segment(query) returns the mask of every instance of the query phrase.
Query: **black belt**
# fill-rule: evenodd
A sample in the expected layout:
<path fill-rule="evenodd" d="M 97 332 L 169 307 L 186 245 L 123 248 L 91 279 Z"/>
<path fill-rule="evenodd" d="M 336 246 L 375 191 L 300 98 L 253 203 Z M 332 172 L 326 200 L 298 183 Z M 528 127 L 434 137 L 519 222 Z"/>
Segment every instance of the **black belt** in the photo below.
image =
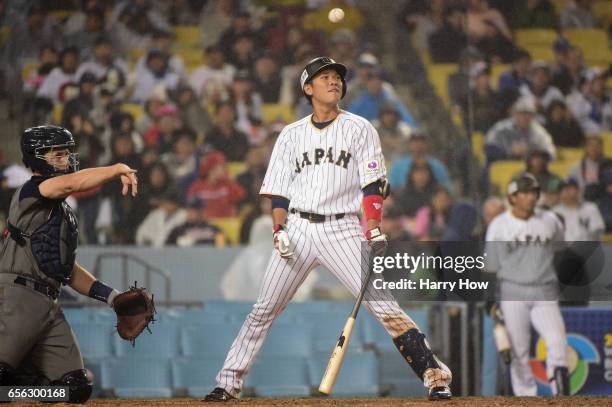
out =
<path fill-rule="evenodd" d="M 341 219 L 345 217 L 345 213 L 338 214 L 332 215 L 324 215 L 306 212 L 302 212 L 295 209 L 291 209 L 291 214 L 299 214 L 300 217 L 307 220 L 312 223 L 320 223 L 324 222 L 328 220 L 336 219 L 337 220 Z"/>
<path fill-rule="evenodd" d="M 59 294 L 59 290 L 58 290 L 51 286 L 44 283 L 39 282 L 35 281 L 22 277 L 17 277 L 13 282 L 20 285 L 25 286 L 41 293 L 49 297 L 54 300 L 58 298 Z"/>

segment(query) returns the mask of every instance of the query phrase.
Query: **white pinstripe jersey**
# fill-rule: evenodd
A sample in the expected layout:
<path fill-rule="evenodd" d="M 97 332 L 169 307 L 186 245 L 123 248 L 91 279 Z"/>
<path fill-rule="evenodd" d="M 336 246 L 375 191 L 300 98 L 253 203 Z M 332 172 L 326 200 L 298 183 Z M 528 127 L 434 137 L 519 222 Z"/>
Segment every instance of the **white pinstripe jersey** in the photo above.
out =
<path fill-rule="evenodd" d="M 369 121 L 342 109 L 336 119 L 321 131 L 312 124 L 311 115 L 286 126 L 279 135 L 260 191 L 261 195 L 278 195 L 290 199 L 290 209 L 326 215 L 342 213 L 359 213 L 361 206 L 362 188 L 386 175 L 386 171 L 378 134 Z"/>

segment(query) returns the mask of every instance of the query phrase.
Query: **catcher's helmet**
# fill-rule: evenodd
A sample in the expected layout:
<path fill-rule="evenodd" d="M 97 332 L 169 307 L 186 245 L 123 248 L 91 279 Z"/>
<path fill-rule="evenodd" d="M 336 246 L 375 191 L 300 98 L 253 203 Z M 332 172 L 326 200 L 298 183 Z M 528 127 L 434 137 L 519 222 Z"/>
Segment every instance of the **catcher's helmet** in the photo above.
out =
<path fill-rule="evenodd" d="M 27 128 L 23 133 L 21 139 L 21 150 L 23 163 L 34 171 L 38 172 L 44 176 L 54 176 L 66 173 L 74 172 L 78 170 L 78 163 L 77 154 L 74 153 L 75 147 L 75 142 L 71 133 L 66 129 L 62 127 L 47 125 Z M 59 171 L 45 159 L 44 154 L 54 148 L 69 148 L 69 155 L 68 166 L 65 171 Z"/>
<path fill-rule="evenodd" d="M 302 73 L 300 79 L 300 83 L 302 91 L 306 97 L 310 100 L 310 96 L 304 92 L 304 86 L 308 83 L 320 72 L 325 69 L 333 69 L 340 75 L 342 83 L 342 92 L 341 99 L 346 95 L 346 83 L 345 78 L 347 71 L 347 69 L 345 65 L 339 63 L 328 57 L 319 57 L 312 60 L 307 64 Z"/>
<path fill-rule="evenodd" d="M 528 173 L 525 173 L 515 178 L 509 183 L 507 191 L 508 195 L 513 195 L 518 192 L 522 192 L 535 191 L 539 198 L 540 190 L 540 186 L 536 178 L 532 174 Z"/>

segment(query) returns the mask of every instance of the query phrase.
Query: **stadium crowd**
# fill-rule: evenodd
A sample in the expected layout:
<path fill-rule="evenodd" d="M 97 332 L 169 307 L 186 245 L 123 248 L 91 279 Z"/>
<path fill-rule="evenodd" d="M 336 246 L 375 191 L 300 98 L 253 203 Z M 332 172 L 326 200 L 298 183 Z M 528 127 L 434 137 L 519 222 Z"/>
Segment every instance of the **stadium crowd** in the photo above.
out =
<path fill-rule="evenodd" d="M 347 93 L 341 107 L 371 120 L 380 134 L 393 192 L 387 207 L 384 229 L 395 239 L 455 240 L 480 238 L 487 223 L 503 209 L 502 192 L 490 189 L 488 169 L 498 160 L 522 160 L 543 186 L 541 204 L 563 214 L 572 240 L 600 239 L 604 232 L 612 232 L 612 161 L 604 156 L 604 133 L 612 131 L 612 103 L 606 83 L 610 70 L 585 64 L 583 50 L 562 35 L 564 29 L 600 27 L 589 0 L 569 2 L 559 15 L 549 0 L 526 0 L 513 2 L 478 0 L 404 0 L 399 22 L 413 33 L 414 44 L 434 63 L 454 63 L 458 68 L 448 79 L 449 111 L 459 111 L 467 130 L 485 133 L 483 152 L 482 211 L 456 192 L 456 180 L 441 157 L 434 157 L 426 123 L 419 123 L 399 95 L 396 80 L 402 73 L 384 70 L 379 49 L 368 41 L 372 30 L 356 1 L 343 0 L 291 2 L 290 7 L 280 2 L 248 0 L 117 0 L 32 1 L 26 9 L 12 9 L 3 1 L 2 58 L 3 91 L 11 98 L 14 114 L 21 116 L 25 125 L 53 123 L 67 127 L 76 138 L 81 168 L 122 161 L 139 171 L 141 198 L 132 201 L 120 200 L 115 187 L 73 195 L 72 202 L 79 214 L 82 242 L 90 244 L 177 245 L 247 243 L 268 238 L 272 225 L 268 201 L 259 201 L 258 192 L 276 138 L 286 123 L 307 114 L 309 107 L 299 88 L 299 74 L 309 59 L 326 54 L 348 66 Z M 536 60 L 515 42 L 515 31 L 524 27 L 561 30 L 552 47 L 554 61 Z M 5 158 L 1 196 L 5 212 L 12 192 L 29 176 L 23 167 Z M 568 177 L 552 173 L 547 164 L 559 157 L 560 148 L 583 148 Z M 347 15 L 340 28 L 326 20 L 328 10 L 341 6 Z M 500 63 L 511 64 L 495 84 L 490 69 Z M 581 222 L 583 216 L 596 221 Z"/>

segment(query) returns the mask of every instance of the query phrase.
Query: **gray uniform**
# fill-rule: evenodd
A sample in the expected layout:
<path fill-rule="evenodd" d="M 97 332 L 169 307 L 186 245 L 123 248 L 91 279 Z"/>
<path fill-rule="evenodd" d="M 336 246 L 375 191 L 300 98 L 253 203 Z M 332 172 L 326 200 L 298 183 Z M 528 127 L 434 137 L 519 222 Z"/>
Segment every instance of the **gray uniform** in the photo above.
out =
<path fill-rule="evenodd" d="M 16 370 L 24 364 L 31 364 L 37 369 L 50 381 L 58 380 L 66 373 L 84 368 L 82 357 L 75 338 L 57 302 L 57 298 L 61 285 L 59 281 L 44 274 L 40 269 L 32 253 L 30 239 L 26 236 L 20 244 L 9 232 L 15 236 L 15 229 L 6 229 L 1 240 L 0 251 L 0 361 L 6 363 Z M 48 220 L 53 210 L 64 210 L 64 216 L 71 216 L 71 210 L 64 202 L 45 198 L 40 195 L 38 185 L 46 178 L 35 176 L 16 191 L 12 199 L 8 220 L 10 224 L 29 235 Z"/>

